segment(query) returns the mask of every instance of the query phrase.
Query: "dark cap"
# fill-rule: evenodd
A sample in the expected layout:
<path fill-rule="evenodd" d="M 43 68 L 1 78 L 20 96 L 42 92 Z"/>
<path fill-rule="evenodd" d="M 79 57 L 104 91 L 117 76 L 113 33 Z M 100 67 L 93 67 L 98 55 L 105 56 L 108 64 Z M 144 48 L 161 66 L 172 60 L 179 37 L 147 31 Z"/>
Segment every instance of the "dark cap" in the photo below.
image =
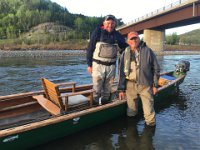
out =
<path fill-rule="evenodd" d="M 106 17 L 105 15 L 104 21 L 112 20 L 116 22 L 116 19 L 114 15 L 107 15 Z"/>

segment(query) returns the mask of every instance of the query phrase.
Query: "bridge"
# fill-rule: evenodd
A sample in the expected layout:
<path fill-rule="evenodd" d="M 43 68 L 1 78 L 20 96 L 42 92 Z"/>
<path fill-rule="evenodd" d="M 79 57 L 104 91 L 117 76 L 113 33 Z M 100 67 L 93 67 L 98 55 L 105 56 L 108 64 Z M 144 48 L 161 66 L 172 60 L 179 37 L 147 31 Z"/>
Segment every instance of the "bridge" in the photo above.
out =
<path fill-rule="evenodd" d="M 176 2 L 148 14 L 140 18 L 135 19 L 133 22 L 126 24 L 123 25 L 117 28 L 117 29 L 121 34 L 125 36 L 131 31 L 136 31 L 140 34 L 143 34 L 143 39 L 147 44 L 147 45 L 155 51 L 162 51 L 164 50 L 165 38 L 165 30 L 171 28 L 194 24 L 196 23 L 200 23 L 200 0 L 180 0 Z"/>

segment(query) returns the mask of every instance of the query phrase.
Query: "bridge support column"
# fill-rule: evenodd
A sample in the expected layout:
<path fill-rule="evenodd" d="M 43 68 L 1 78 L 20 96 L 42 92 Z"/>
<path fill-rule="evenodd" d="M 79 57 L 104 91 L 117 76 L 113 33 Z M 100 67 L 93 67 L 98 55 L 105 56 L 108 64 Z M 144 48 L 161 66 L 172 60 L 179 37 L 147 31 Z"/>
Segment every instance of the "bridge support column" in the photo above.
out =
<path fill-rule="evenodd" d="M 165 30 L 160 31 L 158 30 L 153 30 L 145 29 L 144 32 L 144 40 L 149 47 L 154 51 L 158 51 L 160 52 L 164 50 L 165 34 Z"/>

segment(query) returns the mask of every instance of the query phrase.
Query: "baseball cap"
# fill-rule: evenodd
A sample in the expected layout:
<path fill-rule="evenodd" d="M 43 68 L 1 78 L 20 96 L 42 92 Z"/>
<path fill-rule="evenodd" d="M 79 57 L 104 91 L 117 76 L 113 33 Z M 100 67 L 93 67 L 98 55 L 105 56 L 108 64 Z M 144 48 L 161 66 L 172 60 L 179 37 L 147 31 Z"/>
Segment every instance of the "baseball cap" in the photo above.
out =
<path fill-rule="evenodd" d="M 138 38 L 139 36 L 137 32 L 135 31 L 131 31 L 133 32 L 129 32 L 128 35 L 128 39 L 131 40 L 134 38 Z"/>
<path fill-rule="evenodd" d="M 107 21 L 108 20 L 112 20 L 116 22 L 116 19 L 114 15 L 108 15 L 106 16 L 105 16 L 104 20 Z"/>

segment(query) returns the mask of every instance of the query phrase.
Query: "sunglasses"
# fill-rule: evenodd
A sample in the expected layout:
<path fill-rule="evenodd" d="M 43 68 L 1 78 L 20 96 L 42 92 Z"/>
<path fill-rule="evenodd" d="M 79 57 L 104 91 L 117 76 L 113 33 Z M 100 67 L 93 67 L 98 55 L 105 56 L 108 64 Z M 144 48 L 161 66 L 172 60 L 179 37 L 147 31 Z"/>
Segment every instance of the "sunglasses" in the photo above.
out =
<path fill-rule="evenodd" d="M 134 37 L 129 40 L 137 40 L 138 38 L 139 37 Z"/>

